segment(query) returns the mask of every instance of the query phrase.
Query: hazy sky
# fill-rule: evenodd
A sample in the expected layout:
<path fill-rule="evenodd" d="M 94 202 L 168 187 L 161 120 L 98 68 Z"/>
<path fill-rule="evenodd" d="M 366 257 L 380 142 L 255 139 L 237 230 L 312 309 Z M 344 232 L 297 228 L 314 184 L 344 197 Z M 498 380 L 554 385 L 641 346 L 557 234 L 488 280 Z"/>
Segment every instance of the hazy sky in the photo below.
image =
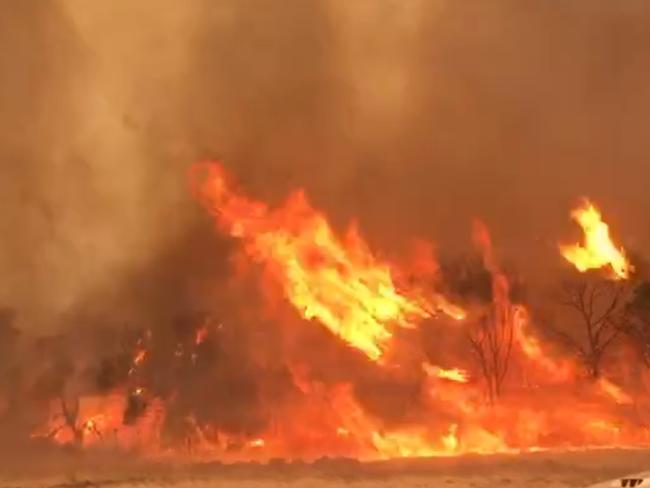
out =
<path fill-rule="evenodd" d="M 283 0 L 118 0 L 89 2 L 85 0 L 3 0 L 0 21 L 0 198 L 0 303 L 18 307 L 24 324 L 41 329 L 61 314 L 89 301 L 109 310 L 124 300 L 124 282 L 137 298 L 153 306 L 174 297 L 180 302 L 209 299 L 211 277 L 221 273 L 227 248 L 217 240 L 187 191 L 186 170 L 195 159 L 217 155 L 257 196 L 275 201 L 299 185 L 340 225 L 356 217 L 375 246 L 392 251 L 415 234 L 433 239 L 442 252 L 459 252 L 470 243 L 471 218 L 484 218 L 501 252 L 529 274 L 562 266 L 555 243 L 578 236 L 568 219 L 569 207 L 583 194 L 596 199 L 625 245 L 650 255 L 649 180 L 650 71 L 647 62 L 650 46 L 650 4 L 642 0 L 495 1 L 407 0 Z"/>

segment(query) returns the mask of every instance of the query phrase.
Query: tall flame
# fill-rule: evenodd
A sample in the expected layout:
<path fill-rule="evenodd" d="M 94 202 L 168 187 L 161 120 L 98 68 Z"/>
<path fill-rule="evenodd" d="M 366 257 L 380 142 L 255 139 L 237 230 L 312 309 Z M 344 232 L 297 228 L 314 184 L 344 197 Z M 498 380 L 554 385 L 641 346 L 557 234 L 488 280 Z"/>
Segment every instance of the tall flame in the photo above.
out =
<path fill-rule="evenodd" d="M 581 227 L 584 233 L 584 244 L 561 245 L 560 249 L 563 256 L 581 272 L 589 270 L 610 267 L 616 279 L 627 279 L 634 269 L 626 257 L 623 249 L 615 245 L 610 236 L 609 226 L 603 220 L 600 212 L 590 201 L 586 200 L 581 205 L 572 211 L 571 216 Z"/>
<path fill-rule="evenodd" d="M 194 180 L 200 198 L 224 231 L 244 242 L 245 252 L 254 260 L 264 265 L 282 288 L 286 297 L 304 318 L 318 320 L 334 334 L 362 352 L 373 360 L 378 360 L 387 348 L 395 328 L 412 328 L 418 320 L 428 317 L 438 308 L 447 309 L 457 318 L 462 316 L 457 308 L 432 306 L 397 289 L 388 264 L 380 261 L 373 255 L 355 227 L 351 226 L 344 238 L 339 238 L 330 226 L 323 214 L 313 208 L 302 191 L 294 192 L 280 208 L 272 209 L 233 190 L 222 167 L 214 162 L 197 166 L 200 178 Z"/>
<path fill-rule="evenodd" d="M 636 411 L 650 405 L 646 376 L 638 389 L 628 371 L 628 355 L 610 356 L 597 382 L 582 378 L 580 356 L 563 354 L 536 326 L 535 316 L 513 295 L 510 276 L 501 266 L 487 227 L 477 221 L 473 237 L 482 257 L 482 266 L 491 276 L 490 301 L 467 302 L 464 310 L 437 293 L 446 286 L 429 243 L 417 244 L 411 264 L 385 262 L 372 252 L 354 227 L 341 237 L 332 228 L 324 215 L 312 207 L 302 191 L 294 193 L 283 205 L 272 208 L 237 191 L 219 164 L 208 163 L 197 166 L 196 192 L 223 232 L 239 240 L 247 261 L 257 262 L 264 270 L 265 284 L 280 290 L 280 298 L 293 306 L 303 318 L 316 320 L 340 340 L 338 346 L 352 346 L 383 367 L 370 367 L 358 374 L 347 364 L 328 364 L 332 356 L 315 357 L 290 353 L 279 358 L 285 373 L 269 386 L 259 383 L 254 429 L 235 428 L 219 416 L 209 416 L 209 402 L 199 395 L 200 409 L 194 409 L 194 391 L 181 388 L 191 371 L 202 385 L 225 380 L 210 367 L 217 351 L 226 350 L 237 337 L 230 337 L 225 327 L 211 318 L 193 324 L 193 334 L 173 335 L 176 345 L 150 332 L 127 341 L 132 354 L 120 354 L 116 364 L 131 367 L 122 382 L 101 393 L 90 389 L 76 401 L 52 400 L 48 417 L 32 434 L 56 443 L 86 446 L 116 445 L 151 455 L 225 460 L 316 459 L 326 455 L 368 460 L 406 457 L 529 451 L 558 447 L 617 446 L 650 446 L 650 429 L 640 427 Z M 632 269 L 621 250 L 616 249 L 597 210 L 588 202 L 573 214 L 585 231 L 585 246 L 567 246 L 567 253 L 585 269 L 611 267 L 621 279 Z M 434 324 L 421 334 L 410 333 L 392 341 L 399 328 L 410 328 L 439 311 L 453 318 L 469 318 L 456 327 Z M 181 383 L 159 388 L 157 365 L 170 362 Z M 282 384 L 282 401 L 266 404 Z M 261 372 L 266 362 L 259 362 L 251 372 Z M 223 413 L 222 405 L 214 403 L 215 414 Z M 288 347 L 302 347 L 303 343 L 290 341 Z M 254 352 L 265 346 L 255 341 Z"/>

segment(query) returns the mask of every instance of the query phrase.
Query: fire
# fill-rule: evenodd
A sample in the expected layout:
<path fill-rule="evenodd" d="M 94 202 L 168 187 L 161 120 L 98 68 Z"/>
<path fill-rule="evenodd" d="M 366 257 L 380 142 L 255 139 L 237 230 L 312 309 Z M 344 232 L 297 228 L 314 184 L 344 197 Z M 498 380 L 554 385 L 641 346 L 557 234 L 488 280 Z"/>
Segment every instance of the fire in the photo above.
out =
<path fill-rule="evenodd" d="M 431 457 L 444 454 L 444 449 L 436 448 L 422 433 L 417 431 L 410 432 L 401 432 L 382 434 L 378 432 L 374 432 L 372 437 L 373 443 L 379 453 L 381 459 L 425 457 Z"/>
<path fill-rule="evenodd" d="M 634 269 L 626 257 L 623 249 L 615 245 L 611 239 L 609 227 L 602 219 L 600 211 L 589 201 L 585 200 L 582 205 L 572 211 L 571 216 L 582 228 L 584 235 L 583 244 L 567 245 L 560 245 L 562 255 L 582 273 L 588 270 L 609 267 L 617 279 L 627 279 Z"/>
<path fill-rule="evenodd" d="M 135 447 L 139 445 L 146 445 L 157 439 L 156 433 L 162 421 L 162 411 L 154 409 L 138 426 L 128 427 L 123 424 L 123 414 L 126 407 L 126 396 L 118 392 L 103 396 L 88 396 L 80 399 L 75 420 L 66 416 L 59 401 L 52 403 L 52 414 L 47 424 L 32 436 L 49 438 L 62 445 L 71 444 L 77 442 L 86 447 L 97 445 L 108 440 L 115 441 L 123 447 Z"/>
<path fill-rule="evenodd" d="M 233 461 L 266 461 L 276 458 L 313 460 L 326 456 L 346 456 L 365 461 L 405 457 L 449 456 L 467 453 L 508 453 L 583 446 L 650 446 L 649 432 L 630 411 L 630 405 L 648 406 L 642 387 L 632 391 L 624 357 L 612 355 L 599 377 L 583 378 L 579 354 L 565 352 L 542 333 L 535 310 L 519 299 L 510 273 L 501 264 L 486 224 L 475 222 L 473 233 L 481 288 L 480 299 L 453 286 L 446 268 L 436 262 L 432 244 L 419 242 L 412 262 L 389 259 L 373 250 L 354 225 L 345 234 L 336 232 L 323 213 L 313 208 L 302 190 L 294 193 L 276 208 L 250 198 L 234 186 L 221 166 L 207 162 L 196 168 L 195 191 L 220 230 L 241 246 L 243 263 L 255 263 L 264 288 L 273 307 L 258 310 L 246 297 L 244 318 L 256 325 L 238 335 L 236 317 L 197 318 L 155 331 L 136 341 L 132 336 L 116 362 L 107 361 L 108 379 L 99 386 L 87 381 L 88 364 L 83 362 L 76 368 L 84 378 L 68 389 L 50 403 L 49 416 L 32 436 L 84 447 L 116 446 L 148 456 Z M 610 266 L 621 280 L 633 269 L 611 240 L 596 208 L 589 204 L 573 213 L 585 231 L 585 245 L 563 248 L 565 259 L 575 258 L 579 270 Z M 322 325 L 334 339 L 321 349 L 313 329 L 293 327 L 284 307 L 288 304 L 299 313 L 293 316 Z M 255 321 L 257 314 L 274 323 L 267 332 Z M 329 354 L 335 348 L 352 348 L 362 354 Z"/>
<path fill-rule="evenodd" d="M 429 375 L 439 378 L 460 383 L 467 383 L 469 379 L 469 375 L 467 371 L 459 368 L 454 368 L 446 369 L 436 366 L 431 365 L 427 363 L 424 363 L 423 366 L 424 371 Z"/>
<path fill-rule="evenodd" d="M 148 354 L 147 348 L 145 346 L 143 338 L 140 338 L 137 342 L 129 372 L 129 375 L 133 374 L 137 369 L 145 360 Z"/>
<path fill-rule="evenodd" d="M 146 358 L 147 352 L 145 349 L 142 349 L 137 351 L 133 360 L 134 367 L 135 366 L 140 365 L 144 360 Z"/>
<path fill-rule="evenodd" d="M 203 325 L 197 329 L 195 333 L 194 344 L 198 346 L 199 345 L 204 342 L 208 335 L 208 327 L 207 325 Z"/>
<path fill-rule="evenodd" d="M 604 393 L 612 398 L 616 403 L 621 404 L 632 404 L 633 400 L 624 390 L 617 385 L 613 383 L 609 380 L 605 378 L 599 378 L 598 385 Z"/>
<path fill-rule="evenodd" d="M 249 257 L 265 266 L 276 282 L 281 285 L 286 296 L 304 318 L 317 320 L 334 334 L 361 351 L 372 360 L 379 360 L 389 345 L 395 328 L 413 328 L 419 321 L 432 315 L 438 309 L 449 312 L 453 317 L 462 318 L 463 314 L 459 308 L 449 306 L 437 296 L 428 302 L 411 296 L 406 292 L 397 289 L 388 263 L 383 262 L 374 255 L 355 227 L 351 226 L 343 238 L 338 237 L 323 214 L 313 208 L 302 190 L 293 194 L 278 209 L 271 209 L 262 203 L 248 198 L 233 189 L 222 167 L 216 164 L 207 163 L 198 168 L 204 172 L 202 179 L 197 179 L 199 197 L 224 231 L 243 242 L 245 250 Z"/>
<path fill-rule="evenodd" d="M 570 380 L 576 367 L 567 360 L 558 360 L 551 358 L 538 337 L 531 333 L 530 328 L 530 318 L 527 310 L 523 307 L 516 307 L 514 319 L 515 321 L 515 339 L 519 347 L 525 356 L 545 374 L 550 381 L 558 383 L 566 382 Z"/>
<path fill-rule="evenodd" d="M 376 419 L 367 414 L 356 399 L 349 385 L 342 385 L 330 393 L 331 401 L 335 411 L 346 427 L 337 429 L 337 433 L 341 432 L 343 436 L 359 439 L 372 448 L 365 456 L 368 459 L 387 459 L 405 457 L 427 457 L 452 454 L 458 446 L 454 441 L 456 427 L 452 426 L 446 434 L 437 438 L 428 434 L 427 430 L 421 426 L 409 427 L 398 429 L 387 429 Z"/>
<path fill-rule="evenodd" d="M 456 434 L 458 426 L 457 424 L 450 425 L 448 434 L 444 435 L 442 439 L 443 444 L 446 450 L 452 453 L 458 450 L 459 442 Z"/>

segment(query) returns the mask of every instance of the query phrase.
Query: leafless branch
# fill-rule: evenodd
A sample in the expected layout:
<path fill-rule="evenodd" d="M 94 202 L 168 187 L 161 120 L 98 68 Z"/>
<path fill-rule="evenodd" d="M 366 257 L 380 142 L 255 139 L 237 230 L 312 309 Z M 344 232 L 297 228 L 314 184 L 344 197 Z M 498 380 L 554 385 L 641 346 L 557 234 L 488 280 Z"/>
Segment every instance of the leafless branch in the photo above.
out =
<path fill-rule="evenodd" d="M 578 353 L 593 376 L 597 377 L 600 373 L 602 358 L 605 352 L 617 338 L 625 321 L 625 301 L 627 285 L 615 283 L 608 281 L 583 281 L 562 284 L 563 295 L 560 303 L 574 310 L 577 314 L 586 333 L 586 344 L 567 333 L 556 329 L 551 329 L 554 334 Z"/>
<path fill-rule="evenodd" d="M 486 383 L 488 398 L 492 404 L 501 393 L 502 385 L 507 373 L 514 340 L 514 326 L 510 314 L 510 310 L 506 310 L 499 314 L 496 310 L 492 311 L 480 321 L 477 328 L 469 338 L 469 343 L 477 358 Z"/>

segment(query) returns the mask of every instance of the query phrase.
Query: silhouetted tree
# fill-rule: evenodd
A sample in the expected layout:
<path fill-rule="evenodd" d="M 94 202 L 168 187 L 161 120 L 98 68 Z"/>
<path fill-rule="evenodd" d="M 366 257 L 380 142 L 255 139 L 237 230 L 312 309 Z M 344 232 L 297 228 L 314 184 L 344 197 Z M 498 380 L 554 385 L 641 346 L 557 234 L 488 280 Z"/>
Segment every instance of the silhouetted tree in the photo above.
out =
<path fill-rule="evenodd" d="M 472 349 L 476 356 L 486 384 L 488 399 L 492 405 L 502 393 L 502 385 L 508 371 L 514 338 L 514 323 L 512 319 L 512 308 L 508 307 L 506 311 L 495 307 L 479 320 L 478 325 L 470 334 L 469 341 Z"/>
<path fill-rule="evenodd" d="M 74 443 L 79 446 L 83 441 L 83 426 L 78 426 L 79 408 L 79 398 L 76 396 L 71 399 L 66 399 L 64 395 L 61 395 L 60 400 L 61 411 L 64 423 L 71 431 L 74 437 Z M 50 434 L 52 435 L 57 431 L 55 431 Z"/>
<path fill-rule="evenodd" d="M 551 328 L 552 332 L 577 354 L 584 365 L 590 377 L 597 378 L 601 376 L 603 357 L 608 349 L 620 335 L 627 320 L 628 309 L 627 304 L 629 300 L 631 287 L 627 281 L 614 281 L 588 276 L 583 279 L 563 282 L 561 292 L 560 303 L 572 311 L 577 318 L 579 327 L 570 332 L 556 328 Z"/>
<path fill-rule="evenodd" d="M 463 256 L 453 259 L 444 260 L 441 264 L 441 270 L 444 277 L 443 282 L 452 294 L 459 296 L 466 300 L 471 300 L 487 304 L 491 302 L 492 298 L 492 277 L 490 273 L 483 265 L 480 256 L 471 255 L 469 256 Z"/>
<path fill-rule="evenodd" d="M 501 394 L 504 380 L 507 374 L 514 342 L 514 308 L 512 304 L 512 290 L 509 277 L 497 266 L 491 254 L 491 249 L 488 241 L 483 259 L 465 260 L 458 262 L 458 277 L 454 283 L 459 294 L 479 300 L 487 306 L 487 310 L 470 332 L 469 337 L 470 346 L 475 355 L 483 376 L 486 386 L 488 400 L 492 405 Z"/>

